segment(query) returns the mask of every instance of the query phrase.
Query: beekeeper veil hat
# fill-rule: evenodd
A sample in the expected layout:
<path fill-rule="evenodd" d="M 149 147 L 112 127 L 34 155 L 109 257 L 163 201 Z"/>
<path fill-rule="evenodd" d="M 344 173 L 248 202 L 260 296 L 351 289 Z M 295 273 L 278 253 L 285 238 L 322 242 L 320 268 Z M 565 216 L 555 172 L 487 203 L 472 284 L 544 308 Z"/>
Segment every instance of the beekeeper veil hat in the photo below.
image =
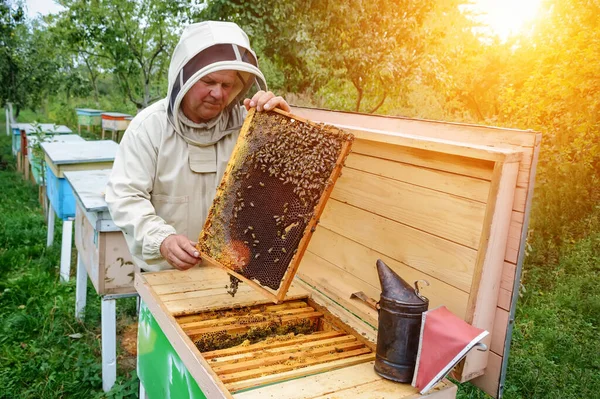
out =
<path fill-rule="evenodd" d="M 248 36 L 237 24 L 229 22 L 206 21 L 200 23 L 192 24 L 186 27 L 172 55 L 168 77 L 169 82 L 168 101 L 168 117 L 176 130 L 180 131 L 179 110 L 182 99 L 192 86 L 205 76 L 214 72 L 226 70 L 232 70 L 237 71 L 237 78 L 227 102 L 228 107 L 238 104 L 244 97 L 253 84 L 257 84 L 260 89 L 267 90 L 265 78 L 259 69 L 255 53 L 251 50 Z"/>

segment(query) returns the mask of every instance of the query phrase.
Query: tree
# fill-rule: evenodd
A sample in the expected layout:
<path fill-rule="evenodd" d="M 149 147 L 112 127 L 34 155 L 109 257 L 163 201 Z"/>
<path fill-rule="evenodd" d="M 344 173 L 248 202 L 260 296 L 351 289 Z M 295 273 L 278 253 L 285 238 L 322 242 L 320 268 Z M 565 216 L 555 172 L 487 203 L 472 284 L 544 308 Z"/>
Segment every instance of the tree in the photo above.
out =
<path fill-rule="evenodd" d="M 183 6 L 181 2 L 165 0 L 63 0 L 60 2 L 65 8 L 53 22 L 53 28 L 57 34 L 63 38 L 63 42 L 78 58 L 86 67 L 96 94 L 98 90 L 96 84 L 99 71 L 114 73 L 124 94 L 140 110 L 165 95 L 164 78 L 183 18 Z"/>
<path fill-rule="evenodd" d="M 26 20 L 21 5 L 14 6 L 4 1 L 0 7 L 0 42 L 0 75 L 3 83 L 0 87 L 0 92 L 2 103 L 11 102 L 15 104 L 17 116 L 23 107 L 28 106 L 35 107 L 40 104 L 45 94 L 54 87 L 57 80 L 61 60 L 57 59 L 50 37 L 42 22 L 37 20 L 31 21 Z"/>

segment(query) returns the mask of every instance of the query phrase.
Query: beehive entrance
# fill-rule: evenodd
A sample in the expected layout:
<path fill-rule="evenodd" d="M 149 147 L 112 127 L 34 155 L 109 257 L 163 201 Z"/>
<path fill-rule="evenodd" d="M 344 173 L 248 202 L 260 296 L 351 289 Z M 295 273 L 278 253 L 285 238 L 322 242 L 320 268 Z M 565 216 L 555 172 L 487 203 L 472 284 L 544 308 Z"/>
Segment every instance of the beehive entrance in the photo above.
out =
<path fill-rule="evenodd" d="M 236 276 L 247 282 L 253 282 L 276 302 L 283 299 L 322 210 L 349 150 L 352 136 L 334 128 L 321 126 L 298 120 L 284 112 L 256 113 L 251 111 L 247 119 L 210 211 L 204 228 L 200 235 L 198 246 L 204 257 L 226 268 Z"/>
<path fill-rule="evenodd" d="M 282 303 L 278 305 L 245 307 L 237 309 L 213 311 L 190 316 L 182 316 L 176 319 L 184 331 L 196 345 L 204 357 L 231 393 L 241 390 L 288 379 L 293 372 L 293 378 L 344 367 L 373 360 L 375 356 L 372 345 L 346 328 L 341 328 L 342 324 L 324 309 L 309 300 L 299 300 Z"/>

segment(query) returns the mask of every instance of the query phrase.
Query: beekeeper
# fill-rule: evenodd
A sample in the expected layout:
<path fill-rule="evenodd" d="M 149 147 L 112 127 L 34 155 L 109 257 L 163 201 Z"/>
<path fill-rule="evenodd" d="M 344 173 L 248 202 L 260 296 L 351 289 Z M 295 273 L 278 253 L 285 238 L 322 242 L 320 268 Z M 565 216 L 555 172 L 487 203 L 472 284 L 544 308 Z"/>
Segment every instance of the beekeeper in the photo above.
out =
<path fill-rule="evenodd" d="M 133 119 L 120 144 L 106 191 L 106 201 L 115 224 L 122 229 L 136 264 L 144 270 L 155 271 L 173 267 L 184 270 L 199 263 L 200 257 L 194 246 L 202 227 L 235 144 L 248 109 L 255 106 L 258 112 L 279 107 L 289 112 L 289 106 L 285 100 L 267 91 L 265 79 L 258 67 L 256 57 L 250 47 L 247 35 L 234 23 L 209 21 L 190 25 L 184 31 L 172 55 L 168 77 L 169 86 L 167 97 L 143 110 Z M 242 101 L 255 83 L 261 89 L 252 97 Z"/>

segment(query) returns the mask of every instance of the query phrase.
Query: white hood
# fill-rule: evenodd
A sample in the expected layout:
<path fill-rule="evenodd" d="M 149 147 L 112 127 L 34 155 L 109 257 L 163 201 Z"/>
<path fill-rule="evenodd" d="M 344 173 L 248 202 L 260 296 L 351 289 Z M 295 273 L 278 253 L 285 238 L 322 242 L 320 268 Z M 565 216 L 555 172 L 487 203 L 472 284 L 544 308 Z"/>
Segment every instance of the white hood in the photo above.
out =
<path fill-rule="evenodd" d="M 249 40 L 244 31 L 236 23 L 226 22 L 207 21 L 190 25 L 186 27 L 172 55 L 168 74 L 169 88 L 167 98 L 167 115 L 170 122 L 179 134 L 183 132 L 179 110 L 182 99 L 189 89 L 203 77 L 211 73 L 224 70 L 233 70 L 238 71 L 238 78 L 228 102 L 228 107 L 238 104 L 255 82 L 263 90 L 267 89 L 266 81 L 258 66 L 255 53 L 251 50 Z"/>

